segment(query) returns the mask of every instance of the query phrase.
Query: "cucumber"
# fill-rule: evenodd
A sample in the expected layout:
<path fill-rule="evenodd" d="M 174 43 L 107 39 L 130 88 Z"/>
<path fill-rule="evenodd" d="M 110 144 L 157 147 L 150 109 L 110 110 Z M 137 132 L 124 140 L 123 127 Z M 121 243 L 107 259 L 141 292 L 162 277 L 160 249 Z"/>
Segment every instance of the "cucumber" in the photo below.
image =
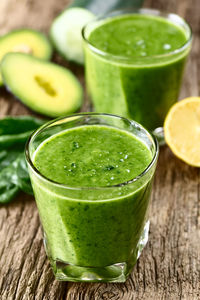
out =
<path fill-rule="evenodd" d="M 75 0 L 72 4 L 59 15 L 56 18 L 53 22 L 50 29 L 50 38 L 56 50 L 66 59 L 80 64 L 84 64 L 84 58 L 82 42 L 81 31 L 84 25 L 88 23 L 98 15 L 102 15 L 107 13 L 112 10 L 123 8 L 132 7 L 137 8 L 141 6 L 144 0 Z"/>
<path fill-rule="evenodd" d="M 73 7 L 66 10 L 59 16 L 55 20 L 52 25 L 50 29 L 50 38 L 53 44 L 56 49 L 65 59 L 76 62 L 83 65 L 84 59 L 83 51 L 82 47 L 82 43 L 81 30 L 84 25 L 95 17 L 91 12 L 85 9 L 81 8 L 73 8 Z"/>

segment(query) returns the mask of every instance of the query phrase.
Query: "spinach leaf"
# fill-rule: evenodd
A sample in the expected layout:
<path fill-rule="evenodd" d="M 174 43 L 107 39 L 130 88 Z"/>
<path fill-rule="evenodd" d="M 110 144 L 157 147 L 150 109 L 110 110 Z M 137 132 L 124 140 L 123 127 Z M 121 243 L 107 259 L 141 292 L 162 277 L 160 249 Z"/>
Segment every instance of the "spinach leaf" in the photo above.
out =
<path fill-rule="evenodd" d="M 45 122 L 30 116 L 24 116 L 12 117 L 8 116 L 0 120 L 0 203 L 6 203 L 12 200 L 20 190 L 32 195 L 32 189 L 28 172 L 27 165 L 25 159 L 24 150 L 25 144 L 31 133 Z"/>
<path fill-rule="evenodd" d="M 44 124 L 44 121 L 30 116 L 7 116 L 2 119 L 0 119 L 0 136 L 5 135 L 10 135 L 24 133 L 30 131 L 32 132 L 33 131 L 43 124 Z"/>
<path fill-rule="evenodd" d="M 19 190 L 18 186 L 15 184 L 16 180 L 16 175 L 14 171 L 14 167 L 11 165 L 1 170 L 0 175 L 0 203 L 6 203 L 13 199 L 16 195 Z"/>
<path fill-rule="evenodd" d="M 1 135 L 3 136 L 0 135 L 0 150 L 3 149 L 8 149 L 12 146 L 16 148 L 24 149 L 24 145 L 29 137 L 31 135 L 32 131 L 22 133 L 18 134 Z"/>
<path fill-rule="evenodd" d="M 16 160 L 16 159 L 23 150 L 23 147 L 21 151 L 19 150 L 1 150 L 0 153 L 0 170 L 1 170 L 6 167 L 10 165 L 12 162 Z"/>

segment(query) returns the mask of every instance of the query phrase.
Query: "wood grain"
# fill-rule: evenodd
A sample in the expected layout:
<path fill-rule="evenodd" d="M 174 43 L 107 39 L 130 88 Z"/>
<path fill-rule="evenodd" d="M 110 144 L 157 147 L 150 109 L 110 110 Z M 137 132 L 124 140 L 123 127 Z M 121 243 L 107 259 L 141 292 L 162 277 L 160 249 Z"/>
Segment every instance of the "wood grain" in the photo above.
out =
<path fill-rule="evenodd" d="M 200 249 L 199 245 L 200 237 L 200 169 L 190 167 L 174 157 L 168 147 L 163 147 L 160 152 L 160 156 L 153 189 L 151 213 L 151 225 L 149 241 L 127 282 L 123 284 L 95 284 L 65 283 L 57 282 L 54 278 L 43 248 L 41 228 L 35 203 L 33 198 L 24 194 L 19 194 L 16 200 L 9 204 L 0 206 L 0 300 L 39 300 L 43 299 L 54 300 L 105 300 L 110 299 L 119 300 L 165 300 L 196 300 L 200 299 Z M 35 28 L 47 32 L 53 18 L 67 5 L 68 1 L 60 0 L 42 0 L 0 0 L 0 35 L 14 28 L 23 27 Z M 199 95 L 200 81 L 200 0 L 167 0 L 145 0 L 144 7 L 152 7 L 176 13 L 182 16 L 191 24 L 194 34 L 192 53 L 188 62 L 180 98 L 192 95 Z M 0 92 L 0 117 L 7 115 L 31 114 L 29 110 L 2 88 Z M 61 58 L 55 55 L 54 60 L 66 66 L 70 67 L 83 83 L 83 70 L 75 65 L 64 62 Z M 86 111 L 89 107 L 87 100 L 82 109 Z"/>

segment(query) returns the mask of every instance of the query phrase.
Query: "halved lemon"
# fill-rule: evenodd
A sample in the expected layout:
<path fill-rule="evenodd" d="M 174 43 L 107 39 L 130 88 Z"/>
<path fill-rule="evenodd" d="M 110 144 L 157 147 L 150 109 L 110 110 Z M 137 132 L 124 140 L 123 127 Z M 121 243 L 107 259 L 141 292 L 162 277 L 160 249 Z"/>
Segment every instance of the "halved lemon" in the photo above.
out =
<path fill-rule="evenodd" d="M 166 142 L 174 154 L 182 160 L 191 166 L 200 167 L 200 97 L 189 97 L 173 105 L 170 109 L 166 117 L 164 124 L 164 130 L 165 138 Z"/>

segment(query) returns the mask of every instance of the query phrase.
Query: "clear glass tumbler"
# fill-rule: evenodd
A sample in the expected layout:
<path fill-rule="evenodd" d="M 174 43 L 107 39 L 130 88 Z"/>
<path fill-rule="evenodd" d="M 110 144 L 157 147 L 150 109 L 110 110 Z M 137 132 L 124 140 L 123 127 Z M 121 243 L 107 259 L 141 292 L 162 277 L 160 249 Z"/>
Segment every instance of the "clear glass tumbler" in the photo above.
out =
<path fill-rule="evenodd" d="M 149 9 L 140 9 L 138 10 L 121 10 L 113 12 L 90 22 L 83 28 L 82 34 L 84 43 L 87 89 L 94 106 L 94 111 L 101 113 L 111 113 L 120 115 L 136 121 L 157 135 L 161 132 L 162 139 L 162 128 L 165 117 L 170 107 L 177 101 L 181 84 L 185 63 L 191 47 L 192 35 L 191 29 L 184 19 L 174 14 L 168 14 L 157 10 Z M 184 33 L 186 42 L 178 48 L 172 51 L 157 55 L 150 55 L 146 54 L 145 43 L 143 39 L 138 40 L 138 47 L 143 47 L 143 53 L 133 56 L 128 54 L 132 46 L 131 39 L 126 41 L 127 45 L 124 55 L 113 55 L 109 51 L 98 49 L 90 40 L 90 36 L 93 31 L 103 25 L 111 21 L 120 19 L 122 23 L 125 16 L 147 16 L 151 18 L 152 22 L 157 20 L 163 20 L 174 26 Z M 116 28 L 109 41 L 105 42 L 105 49 L 109 49 L 109 45 L 113 40 L 116 47 L 120 47 L 120 42 L 123 37 L 117 37 Z M 133 35 L 141 36 L 131 27 L 127 25 L 127 30 Z M 152 40 L 152 45 L 156 45 L 159 38 Z M 166 42 L 163 47 L 169 49 L 170 45 Z M 162 30 L 160 30 L 160 36 L 162 36 Z M 125 35 L 123 39 L 128 39 Z"/>
<path fill-rule="evenodd" d="M 155 138 L 139 124 L 124 118 L 112 115 L 92 113 L 82 113 L 54 120 L 44 125 L 31 135 L 26 147 L 26 157 L 35 197 L 44 233 L 44 242 L 47 255 L 51 263 L 56 279 L 69 281 L 108 282 L 124 282 L 131 271 L 148 239 L 148 231 L 149 227 L 148 212 L 152 182 L 158 156 L 158 144 Z M 132 134 L 144 143 L 152 154 L 152 160 L 146 169 L 138 176 L 127 182 L 112 186 L 100 187 L 72 187 L 52 181 L 41 174 L 34 164 L 34 156 L 39 146 L 48 138 L 67 130 L 82 126 L 92 126 L 97 124 L 125 131 Z"/>

